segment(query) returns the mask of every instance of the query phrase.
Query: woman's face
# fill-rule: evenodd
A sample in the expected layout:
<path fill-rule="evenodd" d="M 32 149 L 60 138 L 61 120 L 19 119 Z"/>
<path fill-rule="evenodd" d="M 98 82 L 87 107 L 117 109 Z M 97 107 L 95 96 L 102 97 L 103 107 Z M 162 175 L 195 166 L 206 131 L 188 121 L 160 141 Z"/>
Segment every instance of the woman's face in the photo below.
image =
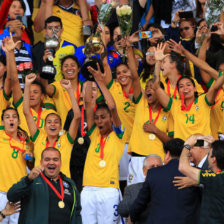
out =
<path fill-rule="evenodd" d="M 150 80 L 146 83 L 145 90 L 145 95 L 148 101 L 148 104 L 152 104 L 157 101 L 157 100 L 155 92 L 153 88 L 153 84 L 152 80 Z"/>
<path fill-rule="evenodd" d="M 22 7 L 22 6 L 19 1 L 15 0 L 14 0 L 11 5 L 9 11 L 8 16 L 9 14 L 10 19 L 16 19 L 16 17 L 17 15 L 24 16 L 24 11 Z"/>
<path fill-rule="evenodd" d="M 184 97 L 184 99 L 194 99 L 195 94 L 196 90 L 196 89 L 191 81 L 191 80 L 188 79 L 188 78 L 184 78 L 180 80 L 178 88 L 179 93 L 180 97 L 182 94 Z"/>
<path fill-rule="evenodd" d="M 48 136 L 58 136 L 61 129 L 61 121 L 58 115 L 54 114 L 52 114 L 48 116 L 45 122 L 45 130 Z"/>
<path fill-rule="evenodd" d="M 78 72 L 79 74 L 80 69 L 77 64 L 73 59 L 69 58 L 65 60 L 62 66 L 62 74 L 64 75 L 65 79 L 72 80 L 77 78 L 78 76 Z"/>
<path fill-rule="evenodd" d="M 180 23 L 179 30 L 182 37 L 187 39 L 191 39 L 195 36 L 194 31 L 195 27 L 191 25 L 192 24 L 188 21 L 183 21 Z"/>
<path fill-rule="evenodd" d="M 106 47 L 110 41 L 110 29 L 106 26 L 104 26 L 105 31 L 105 35 Z"/>
<path fill-rule="evenodd" d="M 6 132 L 11 133 L 17 132 L 19 124 L 19 120 L 18 115 L 16 111 L 12 109 L 8 109 L 10 110 L 5 111 L 2 122 L 2 126 L 3 125 Z"/>
<path fill-rule="evenodd" d="M 146 60 L 147 64 L 151 66 L 155 65 L 156 61 L 155 60 L 155 53 L 152 47 L 148 48 L 148 49 L 146 53 Z"/>
<path fill-rule="evenodd" d="M 116 70 L 117 81 L 121 84 L 122 87 L 127 86 L 131 81 L 131 73 L 129 69 L 126 65 L 121 65 L 117 67 Z"/>

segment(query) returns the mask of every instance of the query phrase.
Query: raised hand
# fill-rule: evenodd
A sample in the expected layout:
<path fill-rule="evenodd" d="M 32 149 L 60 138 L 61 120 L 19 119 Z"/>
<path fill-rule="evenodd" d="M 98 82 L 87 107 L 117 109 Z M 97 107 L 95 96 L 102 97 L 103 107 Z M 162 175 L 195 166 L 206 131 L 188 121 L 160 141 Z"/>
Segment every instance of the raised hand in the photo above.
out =
<path fill-rule="evenodd" d="M 155 46 L 154 49 L 153 49 L 155 53 L 155 60 L 157 61 L 161 61 L 167 56 L 169 56 L 169 54 L 164 54 L 164 51 L 166 47 L 166 42 L 165 44 L 163 43 L 159 43 L 156 48 Z"/>
<path fill-rule="evenodd" d="M 16 44 L 13 40 L 12 33 L 10 33 L 10 37 L 7 37 L 3 39 L 3 49 L 5 52 L 14 51 L 14 50 L 21 41 L 17 41 Z"/>
<path fill-rule="evenodd" d="M 97 62 L 97 70 L 96 70 L 90 66 L 88 66 L 88 71 L 93 75 L 95 80 L 97 81 L 95 82 L 101 82 L 99 81 L 104 82 L 104 76 L 101 71 L 99 64 Z"/>
<path fill-rule="evenodd" d="M 127 45 L 127 46 L 136 42 L 140 41 L 139 34 L 139 32 L 142 32 L 140 31 L 137 31 L 132 34 L 132 35 L 128 37 L 126 41 Z"/>
<path fill-rule="evenodd" d="M 67 90 L 67 91 L 72 89 L 71 82 L 68 80 L 62 79 L 60 82 L 61 86 Z"/>
<path fill-rule="evenodd" d="M 44 169 L 42 166 L 38 166 L 34 168 L 33 168 L 29 174 L 28 177 L 29 180 L 33 180 L 39 176 L 40 174 Z"/>
<path fill-rule="evenodd" d="M 178 43 L 171 39 L 170 40 L 166 42 L 168 43 L 170 49 L 175 52 L 179 54 L 182 54 L 183 52 L 183 46 L 181 45 L 181 41 Z"/>
<path fill-rule="evenodd" d="M 26 84 L 31 84 L 36 78 L 37 77 L 35 73 L 30 73 L 30 74 L 26 76 L 25 81 Z"/>
<path fill-rule="evenodd" d="M 224 35 L 224 24 L 220 22 L 218 22 L 212 25 L 215 26 L 219 29 L 216 31 L 211 32 L 211 34 L 213 34 Z"/>

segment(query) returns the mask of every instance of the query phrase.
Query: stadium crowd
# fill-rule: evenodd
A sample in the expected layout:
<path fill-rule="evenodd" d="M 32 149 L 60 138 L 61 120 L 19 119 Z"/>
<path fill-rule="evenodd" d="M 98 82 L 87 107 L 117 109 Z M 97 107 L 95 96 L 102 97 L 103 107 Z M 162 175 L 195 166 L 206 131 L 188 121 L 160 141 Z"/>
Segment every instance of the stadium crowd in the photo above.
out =
<path fill-rule="evenodd" d="M 0 223 L 18 224 L 110 224 L 114 223 L 183 224 L 224 224 L 224 52 L 224 8 L 216 8 L 217 19 L 211 23 L 205 13 L 218 2 L 224 6 L 223 0 L 39 0 L 0 0 L 0 158 Z M 108 11 L 101 12 L 107 3 L 117 7 L 124 5 L 131 5 L 131 20 L 126 25 L 131 32 L 125 35 L 124 26 L 118 14 L 119 10 L 112 9 L 108 17 Z M 108 19 L 102 23 L 102 15 Z"/>

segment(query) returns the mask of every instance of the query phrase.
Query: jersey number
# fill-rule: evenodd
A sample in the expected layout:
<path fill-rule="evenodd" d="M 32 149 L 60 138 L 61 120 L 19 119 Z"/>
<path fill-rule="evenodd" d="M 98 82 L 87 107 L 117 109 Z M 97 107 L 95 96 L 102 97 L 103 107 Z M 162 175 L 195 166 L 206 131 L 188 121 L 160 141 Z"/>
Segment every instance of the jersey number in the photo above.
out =
<path fill-rule="evenodd" d="M 97 154 L 100 150 L 100 142 L 99 144 L 98 142 L 97 147 L 95 150 L 95 151 Z"/>
<path fill-rule="evenodd" d="M 189 116 L 190 115 L 186 114 L 187 119 L 186 117 L 186 123 L 191 122 L 193 125 L 195 121 L 194 114 Z"/>
<path fill-rule="evenodd" d="M 124 111 L 127 113 L 130 111 L 126 110 L 129 108 L 130 104 L 129 102 L 127 102 L 123 103 L 127 106 L 124 107 Z"/>
<path fill-rule="evenodd" d="M 40 119 L 40 123 L 38 128 L 43 128 L 43 123 L 44 123 L 43 119 Z M 33 117 L 36 124 L 37 118 L 36 116 L 35 116 Z"/>
<path fill-rule="evenodd" d="M 13 149 L 12 158 L 16 159 L 18 157 L 18 153 L 19 151 L 15 149 Z"/>

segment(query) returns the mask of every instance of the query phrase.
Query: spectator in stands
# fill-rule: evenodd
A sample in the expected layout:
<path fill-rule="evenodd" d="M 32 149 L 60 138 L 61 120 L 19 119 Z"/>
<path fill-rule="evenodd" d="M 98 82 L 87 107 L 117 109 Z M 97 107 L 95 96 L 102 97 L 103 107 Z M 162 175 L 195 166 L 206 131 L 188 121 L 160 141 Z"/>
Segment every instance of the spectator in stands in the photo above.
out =
<path fill-rule="evenodd" d="M 224 178 L 223 180 L 223 175 L 224 163 L 223 165 L 224 157 L 224 142 L 219 140 L 214 141 L 209 148 L 209 155 L 208 160 L 210 171 L 206 170 L 200 170 L 189 165 L 189 150 L 194 147 L 198 140 L 198 136 L 193 135 L 187 139 L 184 144 L 183 150 L 180 158 L 179 169 L 183 174 L 193 179 L 197 183 L 205 185 L 202 191 L 202 200 L 200 212 L 200 224 L 211 223 L 222 223 L 224 219 L 223 203 L 224 199 L 223 188 L 222 189 Z"/>
<path fill-rule="evenodd" d="M 68 132 L 60 135 L 59 134 L 62 128 L 61 117 L 55 112 L 47 115 L 45 119 L 45 133 L 37 127 L 34 119 L 30 111 L 30 89 L 32 84 L 36 78 L 35 74 L 32 73 L 26 76 L 26 83 L 24 95 L 23 111 L 25 116 L 32 140 L 34 143 L 34 147 L 35 167 L 39 165 L 41 160 L 41 154 L 44 149 L 48 147 L 53 147 L 61 150 L 62 158 L 62 165 L 61 170 L 66 176 L 70 177 L 70 171 L 69 166 L 72 146 L 76 137 L 80 119 L 80 112 L 77 101 L 76 101 L 72 87 L 72 86 L 69 80 L 62 80 L 61 83 L 62 87 L 66 89 L 69 95 L 70 99 L 72 103 L 72 108 L 75 116 L 72 121 Z"/>
<path fill-rule="evenodd" d="M 124 193 L 123 199 L 118 206 L 118 213 L 123 217 L 124 217 L 128 218 L 130 214 L 130 208 L 137 196 L 144 183 L 142 182 L 134 184 L 133 184 L 126 187 Z M 147 176 L 147 172 L 151 169 L 160 166 L 162 166 L 162 162 L 161 157 L 155 154 L 151 154 L 146 157 L 145 158 L 143 162 L 143 172 L 145 177 Z M 135 224 L 145 223 L 149 213 L 150 207 L 150 205 L 149 204 L 146 210 L 145 208 L 145 210 L 141 216 L 140 220 Z"/>
<path fill-rule="evenodd" d="M 45 64 L 47 62 L 47 58 L 50 56 L 54 57 L 53 64 L 56 70 L 55 79 L 56 81 L 60 81 L 64 77 L 61 73 L 61 62 L 62 58 L 68 55 L 74 55 L 76 50 L 76 46 L 73 44 L 60 38 L 63 33 L 63 26 L 62 22 L 60 18 L 56 16 L 49 16 L 45 21 L 45 29 L 44 27 L 45 38 L 53 37 L 52 36 L 55 31 L 57 36 L 60 43 L 60 44 L 56 50 L 55 48 L 55 54 L 53 56 L 52 54 L 49 49 L 45 48 L 45 46 L 43 42 L 39 42 L 35 45 L 33 46 L 32 50 L 34 69 L 36 72 L 41 73 L 42 68 Z"/>
<path fill-rule="evenodd" d="M 134 222 L 138 221 L 141 214 L 149 203 L 151 203 L 150 210 L 148 216 L 147 223 L 168 224 L 184 224 L 189 223 L 194 224 L 198 223 L 198 211 L 199 199 L 198 188 L 194 187 L 177 190 L 177 188 L 172 185 L 173 178 L 176 176 L 180 176 L 182 174 L 178 171 L 179 159 L 182 150 L 184 141 L 176 138 L 171 140 L 164 144 L 164 149 L 166 153 L 164 163 L 165 161 L 165 165 L 152 169 L 148 171 L 146 179 L 136 199 L 131 207 L 130 214 L 131 221 Z"/>
<path fill-rule="evenodd" d="M 27 30 L 22 22 L 22 17 L 24 17 L 26 8 L 25 3 L 22 1 L 24 0 L 4 0 L 1 6 L 0 11 L 1 18 L 0 19 L 0 33 L 4 32 L 3 31 L 3 29 L 8 27 L 9 32 L 14 32 L 15 27 L 19 27 L 23 26 L 24 28 L 23 30 L 21 39 L 25 42 L 29 44 L 31 44 L 31 43 L 28 30 Z"/>
<path fill-rule="evenodd" d="M 44 26 L 44 21 L 49 17 L 53 15 L 54 16 L 58 16 L 62 21 L 64 31 L 62 35 L 62 40 L 64 40 L 75 45 L 77 47 L 84 45 L 84 41 L 82 33 L 82 25 L 91 25 L 91 20 L 88 19 L 88 13 L 86 0 L 82 0 L 78 2 L 80 3 L 80 7 L 78 6 L 77 1 L 70 0 L 61 0 L 57 1 L 53 0 L 42 0 L 41 3 L 40 8 L 36 17 L 34 21 L 34 28 L 36 32 L 40 32 L 43 30 Z M 85 13 L 85 17 L 82 12 L 83 20 L 81 17 L 81 13 L 84 9 Z M 81 7 L 81 12 L 80 10 Z"/>
<path fill-rule="evenodd" d="M 119 223 L 119 216 L 117 212 L 117 206 L 120 200 L 119 181 L 119 172 L 118 165 L 124 150 L 123 136 L 124 132 L 116 107 L 114 100 L 103 81 L 103 77 L 98 64 L 98 70 L 88 67 L 89 70 L 93 75 L 103 94 L 107 104 L 98 105 L 96 111 L 94 112 L 95 103 L 93 104 L 91 95 L 92 95 L 91 85 L 90 81 L 87 85 L 85 100 L 87 116 L 87 122 L 91 143 L 88 151 L 84 169 L 83 184 L 84 187 L 81 194 L 82 216 L 83 224 L 96 223 Z"/>
<path fill-rule="evenodd" d="M 20 84 L 22 91 L 24 88 L 24 77 L 28 71 L 31 71 L 33 67 L 31 49 L 31 45 L 21 40 L 23 28 L 24 27 L 20 25 L 13 28 L 14 30 L 10 32 L 14 32 L 12 38 L 15 44 L 16 43 L 17 43 L 15 49 L 14 49 L 16 65 L 17 66 L 18 76 Z M 5 54 L 3 50 L 2 49 L 1 51 L 4 56 Z M 10 36 L 13 34 L 8 33 L 7 37 L 8 36 Z"/>
<path fill-rule="evenodd" d="M 78 224 L 82 224 L 80 213 L 81 208 L 80 205 L 80 198 L 74 182 L 62 173 L 60 169 L 62 165 L 61 152 L 57 149 L 53 147 L 48 147 L 41 153 L 41 166 L 33 168 L 29 175 L 25 176 L 19 182 L 14 184 L 9 190 L 7 196 L 10 202 L 21 201 L 21 211 L 19 219 L 19 223 L 30 223 L 37 224 L 41 223 L 45 224 L 49 223 L 60 224 L 62 223 L 67 224 L 71 223 Z"/>

